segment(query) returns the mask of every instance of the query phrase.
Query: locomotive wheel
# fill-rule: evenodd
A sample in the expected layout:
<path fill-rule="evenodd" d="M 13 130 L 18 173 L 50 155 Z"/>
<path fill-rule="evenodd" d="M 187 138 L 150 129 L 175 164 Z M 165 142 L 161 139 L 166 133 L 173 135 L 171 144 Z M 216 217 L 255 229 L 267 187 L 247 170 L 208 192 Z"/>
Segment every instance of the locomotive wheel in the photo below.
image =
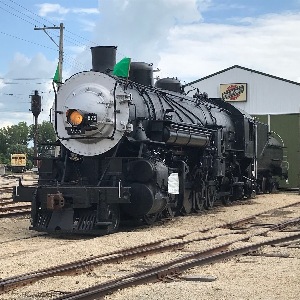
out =
<path fill-rule="evenodd" d="M 148 225 L 153 225 L 158 219 L 159 213 L 153 213 L 155 214 L 144 215 L 143 218 L 144 222 Z"/>
<path fill-rule="evenodd" d="M 205 203 L 205 188 L 203 185 L 202 191 L 198 192 L 194 192 L 194 208 L 195 212 L 199 213 L 199 212 L 203 211 Z"/>
<path fill-rule="evenodd" d="M 254 189 L 251 182 L 249 181 L 247 181 L 245 185 L 244 194 L 245 198 L 248 199 L 253 198 L 253 195 Z"/>
<path fill-rule="evenodd" d="M 163 210 L 162 215 L 163 213 L 163 218 L 168 218 L 172 219 L 175 215 L 175 212 L 170 205 L 166 205 L 168 206 Z"/>
<path fill-rule="evenodd" d="M 263 177 L 261 185 L 261 191 L 263 194 L 267 193 L 267 178 L 265 177 Z"/>
<path fill-rule="evenodd" d="M 277 193 L 278 191 L 278 187 L 277 183 L 273 181 L 274 182 L 271 182 L 269 190 L 270 193 Z"/>
<path fill-rule="evenodd" d="M 183 215 L 187 215 L 190 214 L 193 208 L 193 192 L 191 191 L 188 198 L 186 196 L 183 201 L 183 205 L 181 211 L 181 212 Z"/>
<path fill-rule="evenodd" d="M 114 233 L 118 230 L 120 222 L 120 214 L 119 205 L 117 204 L 105 204 L 103 203 L 102 208 L 101 215 L 101 219 L 107 220 L 107 221 L 112 223 L 108 225 L 107 225 L 105 230 L 107 234 Z M 106 206 L 104 207 L 103 207 L 104 205 Z"/>
<path fill-rule="evenodd" d="M 230 181 L 228 177 L 223 177 L 222 180 L 220 188 L 220 192 L 224 194 L 220 197 L 222 204 L 226 206 L 231 204 L 232 203 L 231 190 L 231 186 Z"/>
<path fill-rule="evenodd" d="M 221 199 L 222 204 L 226 206 L 230 205 L 232 202 L 230 196 L 231 195 L 224 195 L 226 196 L 222 196 Z"/>
<path fill-rule="evenodd" d="M 115 204 L 109 204 L 108 207 L 108 220 L 109 220 L 113 223 L 107 227 L 107 232 L 109 233 L 113 233 L 117 231 L 119 227 L 120 221 L 120 214 L 119 205 Z"/>
<path fill-rule="evenodd" d="M 216 199 L 217 194 L 216 193 L 216 187 L 213 185 L 209 185 L 211 186 L 207 186 L 206 191 L 206 204 L 205 206 L 207 209 L 211 209 L 213 206 Z"/>

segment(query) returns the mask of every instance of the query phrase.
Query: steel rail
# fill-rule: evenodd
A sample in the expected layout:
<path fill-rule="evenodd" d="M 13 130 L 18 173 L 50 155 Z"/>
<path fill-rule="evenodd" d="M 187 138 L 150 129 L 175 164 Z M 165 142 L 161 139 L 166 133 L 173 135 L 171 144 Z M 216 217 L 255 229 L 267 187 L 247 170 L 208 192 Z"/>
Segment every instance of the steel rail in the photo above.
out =
<path fill-rule="evenodd" d="M 7 206 L 7 205 L 16 204 L 16 202 L 12 201 L 6 201 L 7 199 L 2 198 L 0 199 L 1 203 L 0 201 L 0 207 Z M 5 200 L 3 203 L 2 200 Z M 7 198 L 10 199 L 12 198 Z"/>
<path fill-rule="evenodd" d="M 12 196 L 8 196 L 10 197 L 2 197 L 1 196 L 0 201 L 3 201 L 12 200 Z M 14 201 L 9 201 L 12 202 Z M 1 202 L 0 204 L 2 204 Z"/>
<path fill-rule="evenodd" d="M 176 259 L 169 263 L 163 264 L 150 268 L 145 271 L 136 272 L 120 278 L 113 280 L 85 289 L 56 298 L 53 300 L 88 300 L 101 299 L 98 297 L 103 297 L 109 293 L 135 285 L 163 280 L 171 276 L 178 275 L 184 271 L 193 267 L 217 262 L 218 261 L 234 257 L 235 256 L 244 254 L 258 250 L 261 247 L 267 245 L 273 245 L 293 240 L 300 238 L 300 233 L 296 234 L 283 237 L 277 238 L 241 247 L 231 250 L 223 251 L 233 244 L 231 242 L 200 252 L 192 254 L 180 259 Z"/>
<path fill-rule="evenodd" d="M 197 241 L 212 239 L 218 237 L 233 234 L 232 232 L 217 235 L 213 235 L 191 239 L 185 241 L 175 242 L 165 245 L 158 245 L 163 242 L 175 239 L 181 239 L 191 234 L 189 233 L 178 235 L 142 245 L 125 249 L 118 250 L 107 254 L 101 255 L 91 258 L 81 260 L 42 270 L 8 278 L 0 281 L 0 292 L 11 290 L 27 284 L 31 284 L 41 279 L 57 275 L 73 274 L 81 270 L 86 271 L 90 270 L 92 266 L 99 265 L 103 263 L 113 262 L 147 254 L 160 252 L 181 247 L 184 245 Z M 272 227 L 264 230 L 256 235 L 260 235 L 277 228 L 287 226 L 292 223 L 298 222 L 298 219 L 294 219 L 273 225 Z M 224 225 L 211 227 L 211 229 L 222 228 L 226 227 L 231 228 L 233 224 L 236 227 L 238 223 L 243 224 L 252 220 L 253 220 L 253 216 L 245 218 Z M 253 235 L 247 236 L 234 241 L 236 242 L 248 239 Z M 204 229 L 195 232 L 206 232 L 210 229 Z M 239 232 L 235 232 L 234 234 L 241 233 Z"/>
<path fill-rule="evenodd" d="M 8 206 L 4 206 L 0 207 L 0 213 L 10 211 L 21 210 L 26 209 L 30 209 L 31 207 L 31 205 L 27 205 L 29 204 L 25 205 L 13 206 L 6 207 Z M 17 203 L 12 203 L 15 204 Z M 0 215 L 1 217 L 1 213 Z"/>
<path fill-rule="evenodd" d="M 140 256 L 144 256 L 146 254 L 156 253 L 169 250 L 177 249 L 182 246 L 192 242 L 211 239 L 226 235 L 233 234 L 231 233 L 222 234 L 205 237 L 201 237 L 192 239 L 185 241 L 176 242 L 166 245 L 153 245 L 156 243 L 162 243 L 160 242 L 156 242 L 145 245 L 134 247 L 128 249 L 115 251 L 114 253 L 105 254 L 100 257 L 95 257 L 69 263 L 50 268 L 13 277 L 8 278 L 0 281 L 0 292 L 11 290 L 16 288 L 27 284 L 31 284 L 42 279 L 54 276 L 63 275 L 68 275 L 72 274 L 77 273 L 81 270 L 86 271 L 90 270 L 94 266 L 99 265 L 103 263 L 108 263 L 117 262 L 131 258 Z"/>
<path fill-rule="evenodd" d="M 30 214 L 30 210 L 22 210 L 24 211 L 11 212 L 5 213 L 1 213 L 0 215 L 0 219 L 4 218 L 8 218 L 12 217 L 17 216 L 27 215 Z"/>

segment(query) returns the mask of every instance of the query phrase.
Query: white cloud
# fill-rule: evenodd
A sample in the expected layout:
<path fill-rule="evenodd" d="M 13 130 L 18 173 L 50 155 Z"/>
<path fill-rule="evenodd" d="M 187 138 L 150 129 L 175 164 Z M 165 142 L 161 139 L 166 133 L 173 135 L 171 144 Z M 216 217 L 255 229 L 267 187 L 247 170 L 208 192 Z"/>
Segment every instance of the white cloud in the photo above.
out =
<path fill-rule="evenodd" d="M 64 7 L 59 4 L 44 3 L 42 4 L 38 4 L 39 10 L 38 14 L 42 17 L 45 17 L 50 14 L 56 13 L 60 15 L 65 15 L 69 13 L 80 14 L 99 14 L 99 10 L 96 8 L 68 8 Z"/>
<path fill-rule="evenodd" d="M 229 20 L 219 20 L 208 23 L 203 17 L 205 11 L 212 10 L 225 10 L 229 7 L 214 6 L 213 1 L 207 0 L 99 0 L 99 8 L 84 9 L 68 7 L 46 3 L 40 5 L 39 15 L 44 16 L 55 16 L 59 18 L 71 13 L 82 14 L 94 14 L 88 19 L 76 18 L 76 22 L 84 25 L 86 30 L 93 31 L 93 37 L 88 38 L 95 41 L 99 45 L 113 45 L 118 46 L 118 60 L 124 56 L 129 56 L 135 61 L 144 61 L 153 64 L 161 70 L 159 76 L 177 77 L 188 82 L 195 80 L 236 64 L 288 79 L 300 82 L 300 62 L 299 58 L 300 38 L 298 31 L 300 27 L 300 12 L 262 15 L 255 17 L 233 18 Z M 5 119 L 1 118 L 2 122 L 7 122 L 25 120 L 32 123 L 32 115 L 28 110 L 30 106 L 28 96 L 36 89 L 43 91 L 48 91 L 52 89 L 51 82 L 30 86 L 26 84 L 8 85 L 3 86 L 0 80 L 0 93 L 8 93 L 12 91 L 19 94 L 23 94 L 25 100 L 19 103 L 18 98 L 6 97 L 0 100 L 1 109 L 5 110 Z M 43 55 L 38 54 L 33 57 L 28 57 L 17 53 L 10 65 L 10 71 L 2 77 L 6 78 L 30 76 L 34 77 L 53 78 L 57 62 L 48 61 Z M 73 73 L 91 68 L 91 55 L 89 47 L 69 47 L 67 42 L 64 48 L 65 53 L 63 71 L 64 78 L 68 78 Z M 53 100 L 53 93 L 43 95 L 44 111 L 41 115 L 41 119 L 48 119 L 49 109 Z M 96 27 L 93 22 L 98 11 L 100 15 Z M 17 116 L 12 114 L 14 110 L 21 114 Z"/>
<path fill-rule="evenodd" d="M 39 10 L 38 14 L 42 17 L 46 17 L 49 14 L 53 13 L 57 13 L 61 15 L 67 14 L 70 10 L 70 9 L 62 7 L 60 4 L 42 3 L 44 4 L 38 4 Z"/>
<path fill-rule="evenodd" d="M 271 14 L 248 18 L 231 19 L 232 25 L 220 22 L 214 23 L 206 23 L 203 18 L 202 13 L 208 10 L 215 10 L 228 9 L 228 7 L 214 6 L 213 1 L 181 0 L 162 0 L 152 1 L 130 0 L 100 0 L 99 5 L 101 17 L 94 31 L 94 40 L 98 41 L 99 45 L 118 45 L 118 59 L 124 56 L 129 56 L 135 61 L 144 61 L 153 64 L 161 69 L 160 76 L 174 76 L 187 81 L 195 80 L 236 64 L 292 80 L 298 80 L 299 76 L 300 63 L 298 56 L 300 45 L 300 37 L 298 33 L 300 26 L 300 13 L 293 13 Z M 242 8 L 233 3 L 235 7 Z"/>
<path fill-rule="evenodd" d="M 96 8 L 74 8 L 70 10 L 73 12 L 71 13 L 82 14 L 99 14 L 99 10 Z"/>
<path fill-rule="evenodd" d="M 299 80 L 299 76 L 300 62 L 298 58 L 300 46 L 300 37 L 297 30 L 300 26 L 300 13 L 278 14 L 267 15 L 256 18 L 252 18 L 251 24 L 247 26 L 241 25 L 231 25 L 208 23 L 179 26 L 173 27 L 168 38 L 168 43 L 167 47 L 162 47 L 160 54 L 161 60 L 159 64 L 160 69 L 169 76 L 178 76 L 187 80 L 195 80 L 236 64 L 295 81 Z"/>
<path fill-rule="evenodd" d="M 82 30 L 88 32 L 93 32 L 93 30 L 94 30 L 96 26 L 96 22 L 85 19 L 82 19 L 78 21 L 83 25 L 83 26 Z"/>
<path fill-rule="evenodd" d="M 0 82 L 0 89 L 4 87 L 5 86 L 4 81 L 1 77 Z"/>
<path fill-rule="evenodd" d="M 45 120 L 49 120 L 49 112 L 53 102 L 54 96 L 52 89 L 52 80 L 57 66 L 57 62 L 52 62 L 47 60 L 44 55 L 39 53 L 31 58 L 19 53 L 15 53 L 14 59 L 10 64 L 9 71 L 4 75 L 5 80 L 0 89 L 1 98 L 0 103 L 2 113 L 0 121 L 0 128 L 9 125 L 16 124 L 22 121 L 32 124 L 33 120 L 32 113 L 29 111 L 30 107 L 30 99 L 29 95 L 33 94 L 36 89 L 42 97 L 42 111 L 39 117 L 40 121 Z"/>
<path fill-rule="evenodd" d="M 0 128 L 9 127 L 13 125 L 15 124 L 9 121 L 4 121 L 0 120 Z"/>
<path fill-rule="evenodd" d="M 148 63 L 157 63 L 159 59 L 158 53 L 160 48 L 166 46 L 166 41 L 169 35 L 170 29 L 176 24 L 198 22 L 203 18 L 200 13 L 202 5 L 205 10 L 208 1 L 184 0 L 136 1 L 137 0 L 103 0 L 99 2 L 101 17 L 95 29 L 95 37 L 92 39 L 98 41 L 100 45 L 114 45 L 118 46 L 118 53 L 122 56 L 130 56 L 136 61 L 144 61 L 146 58 Z"/>

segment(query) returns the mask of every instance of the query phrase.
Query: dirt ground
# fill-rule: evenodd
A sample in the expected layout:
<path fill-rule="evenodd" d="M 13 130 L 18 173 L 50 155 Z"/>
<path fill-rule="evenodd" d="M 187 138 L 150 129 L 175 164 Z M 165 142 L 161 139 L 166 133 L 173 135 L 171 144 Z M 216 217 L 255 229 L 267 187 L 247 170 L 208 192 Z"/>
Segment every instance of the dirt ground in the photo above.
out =
<path fill-rule="evenodd" d="M 0 279 L 23 273 L 105 253 L 124 247 L 129 247 L 150 241 L 154 241 L 167 236 L 188 232 L 192 229 L 208 227 L 225 222 L 229 222 L 274 208 L 300 201 L 300 195 L 296 192 L 258 196 L 254 199 L 243 204 L 226 207 L 218 207 L 211 211 L 200 215 L 185 217 L 179 217 L 160 225 L 147 228 L 135 229 L 101 237 L 58 238 L 28 230 L 30 223 L 28 217 L 0 219 Z M 233 300 L 248 299 L 254 300 L 263 299 L 281 299 L 290 300 L 299 299 L 300 289 L 300 247 L 275 247 L 267 246 L 260 250 L 260 254 L 273 253 L 279 254 L 273 257 L 248 255 L 240 256 L 214 264 L 190 269 L 177 279 L 170 282 L 161 282 L 125 289 L 106 297 L 107 300 L 123 300 L 134 299 L 138 300 L 171 299 L 189 300 L 194 299 L 229 299 Z M 97 272 L 72 276 L 56 277 L 40 281 L 32 285 L 0 295 L 0 299 L 16 299 L 20 300 L 43 299 L 50 299 L 58 295 L 56 291 L 69 291 L 97 284 Z M 213 281 L 187 281 L 183 277 L 192 276 L 209 278 Z M 0 179 L 0 184 L 4 182 L 7 180 Z"/>

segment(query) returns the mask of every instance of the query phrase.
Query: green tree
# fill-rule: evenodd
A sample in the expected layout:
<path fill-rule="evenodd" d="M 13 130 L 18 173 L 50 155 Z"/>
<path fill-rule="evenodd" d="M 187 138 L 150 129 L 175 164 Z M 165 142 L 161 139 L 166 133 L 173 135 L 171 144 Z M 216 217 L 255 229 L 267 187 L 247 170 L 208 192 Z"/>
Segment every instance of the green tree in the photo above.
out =
<path fill-rule="evenodd" d="M 9 127 L 6 128 L 6 132 L 7 140 L 10 145 L 23 145 L 28 146 L 29 138 L 29 127 L 28 127 L 26 122 L 19 122 L 18 125 L 13 125 Z"/>
<path fill-rule="evenodd" d="M 0 129 L 0 155 L 1 163 L 10 164 L 10 154 L 17 153 L 23 153 L 27 154 L 28 145 L 29 139 L 29 128 L 26 122 L 20 122 L 16 125 L 8 126 Z"/>
<path fill-rule="evenodd" d="M 8 161 L 6 156 L 7 152 L 7 147 L 8 143 L 7 142 L 7 137 L 4 128 L 0 128 L 0 164 L 8 164 Z"/>
<path fill-rule="evenodd" d="M 32 148 L 34 137 L 34 125 L 27 126 L 27 122 L 20 122 L 16 125 L 9 126 L 0 128 L 0 163 L 6 164 L 10 164 L 10 155 L 16 153 L 22 153 L 27 154 L 27 167 L 32 167 L 33 153 L 33 146 Z M 52 124 L 49 122 L 44 121 L 40 124 L 38 124 L 38 153 L 42 155 L 49 154 L 50 150 L 54 149 L 53 142 L 54 144 L 56 140 L 56 136 Z"/>
<path fill-rule="evenodd" d="M 52 123 L 51 123 L 47 121 L 44 121 L 40 124 L 38 124 L 38 138 L 37 142 L 38 146 L 38 153 L 41 154 L 45 154 L 50 151 L 48 150 L 53 150 L 55 146 L 51 145 L 51 144 L 55 143 L 56 139 L 57 139 L 54 130 Z M 35 127 L 34 125 L 30 125 L 29 134 L 30 140 L 34 142 L 34 131 Z"/>

